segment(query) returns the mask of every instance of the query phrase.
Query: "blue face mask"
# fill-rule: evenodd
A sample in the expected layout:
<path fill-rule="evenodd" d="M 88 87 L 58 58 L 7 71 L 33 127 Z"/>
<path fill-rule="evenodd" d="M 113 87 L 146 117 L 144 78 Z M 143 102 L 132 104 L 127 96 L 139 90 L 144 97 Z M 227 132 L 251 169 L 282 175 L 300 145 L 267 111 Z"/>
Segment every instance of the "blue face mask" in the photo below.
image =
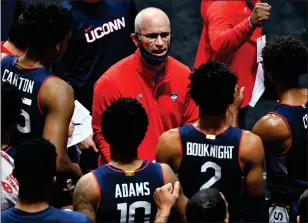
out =
<path fill-rule="evenodd" d="M 160 65 L 165 61 L 168 56 L 169 50 L 168 50 L 164 56 L 155 56 L 150 53 L 140 44 L 139 48 L 141 53 L 143 57 L 147 62 L 148 63 L 154 66 L 156 66 Z"/>

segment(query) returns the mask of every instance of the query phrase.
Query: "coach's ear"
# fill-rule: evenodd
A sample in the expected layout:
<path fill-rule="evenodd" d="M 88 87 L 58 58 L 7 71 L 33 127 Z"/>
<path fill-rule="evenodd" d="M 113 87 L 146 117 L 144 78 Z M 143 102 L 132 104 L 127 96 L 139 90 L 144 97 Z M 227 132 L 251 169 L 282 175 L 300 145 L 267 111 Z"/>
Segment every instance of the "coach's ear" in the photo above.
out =
<path fill-rule="evenodd" d="M 137 34 L 135 33 L 133 33 L 130 35 L 133 42 L 136 47 L 139 47 L 140 43 L 138 38 L 139 38 Z"/>
<path fill-rule="evenodd" d="M 300 223 L 300 216 L 298 214 L 297 219 L 297 223 Z"/>
<path fill-rule="evenodd" d="M 55 175 L 53 179 L 53 184 L 57 183 L 56 182 L 57 177 Z"/>

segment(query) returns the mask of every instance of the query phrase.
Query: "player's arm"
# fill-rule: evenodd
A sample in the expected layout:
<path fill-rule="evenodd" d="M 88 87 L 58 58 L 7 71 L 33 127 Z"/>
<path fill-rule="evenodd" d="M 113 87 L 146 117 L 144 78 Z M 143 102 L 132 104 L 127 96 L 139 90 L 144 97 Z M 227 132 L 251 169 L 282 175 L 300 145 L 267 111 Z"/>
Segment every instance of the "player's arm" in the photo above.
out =
<path fill-rule="evenodd" d="M 186 206 L 188 202 L 188 198 L 185 195 L 183 191 L 181 186 L 180 185 L 179 191 L 179 195 L 177 201 L 175 205 L 175 208 L 179 214 L 180 214 L 183 219 L 184 220 L 185 220 L 186 214 Z M 162 169 L 164 178 L 165 184 L 171 183 L 174 186 L 178 179 L 177 177 L 170 167 L 166 164 L 161 164 Z"/>
<path fill-rule="evenodd" d="M 181 163 L 182 153 L 181 149 L 180 138 L 178 129 L 171 129 L 160 136 L 156 152 L 156 162 L 163 163 L 165 163 L 169 165 L 175 173 L 177 173 L 179 169 Z"/>
<path fill-rule="evenodd" d="M 78 165 L 71 162 L 68 156 L 67 151 L 68 130 L 74 109 L 74 93 L 72 88 L 62 80 L 59 78 L 49 78 L 43 86 L 39 96 L 39 102 L 43 111 L 46 111 L 46 116 L 43 133 L 43 138 L 48 140 L 55 145 L 57 153 L 57 172 L 73 173 L 78 176 L 82 175 L 81 171 Z"/>
<path fill-rule="evenodd" d="M 288 128 L 286 124 L 281 118 L 274 114 L 268 114 L 263 117 L 257 122 L 253 128 L 252 132 L 260 137 L 266 150 L 269 152 L 279 153 L 280 154 L 284 152 L 289 148 L 289 144 L 291 143 L 290 138 L 289 140 L 290 134 Z"/>
<path fill-rule="evenodd" d="M 105 161 L 110 162 L 110 149 L 109 144 L 105 141 L 103 136 L 101 127 L 102 123 L 102 115 L 103 113 L 111 104 L 113 102 L 120 98 L 120 95 L 117 90 L 116 86 L 105 78 L 101 78 L 95 85 L 94 88 L 94 92 L 92 110 L 92 126 L 94 134 L 93 135 L 93 139 L 96 144 L 97 147 L 101 152 Z M 108 74 L 103 74 L 106 75 Z"/>
<path fill-rule="evenodd" d="M 263 177 L 264 157 L 264 150 L 262 142 L 260 138 L 256 135 L 248 131 L 244 131 L 243 134 L 239 152 L 239 161 L 242 169 L 244 173 L 244 184 L 247 206 L 247 211 L 245 219 L 248 222 L 268 222 L 268 214 L 266 209 L 264 193 L 264 181 Z"/>
<path fill-rule="evenodd" d="M 80 179 L 77 183 L 74 193 L 73 198 L 73 207 L 74 211 L 76 211 L 82 213 L 86 215 L 95 222 L 96 220 L 96 216 L 95 211 L 97 207 L 100 195 L 98 186 L 96 182 L 95 175 L 94 177 L 93 173 L 89 173 L 80 178 Z"/>

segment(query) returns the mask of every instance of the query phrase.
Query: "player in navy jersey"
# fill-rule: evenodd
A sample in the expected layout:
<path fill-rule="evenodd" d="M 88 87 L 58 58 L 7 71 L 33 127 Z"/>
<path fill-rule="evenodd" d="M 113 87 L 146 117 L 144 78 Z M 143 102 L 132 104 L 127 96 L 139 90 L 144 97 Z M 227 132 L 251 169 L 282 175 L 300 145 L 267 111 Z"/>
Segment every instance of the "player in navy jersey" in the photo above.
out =
<path fill-rule="evenodd" d="M 93 220 L 99 222 L 153 222 L 156 214 L 156 206 L 153 197 L 155 190 L 165 184 L 170 183 L 174 184 L 177 180 L 176 176 L 168 165 L 156 163 L 137 159 L 137 150 L 147 131 L 148 125 L 148 117 L 143 107 L 137 100 L 133 99 L 124 98 L 116 101 L 103 113 L 103 124 L 102 122 L 103 135 L 110 146 L 111 162 L 82 177 L 77 184 L 75 189 L 73 202 L 74 210 L 87 214 Z M 184 220 L 185 214 L 185 208 L 188 201 L 180 187 L 180 193 L 175 207 Z"/>
<path fill-rule="evenodd" d="M 74 108 L 74 97 L 72 88 L 66 83 L 49 71 L 51 63 L 57 60 L 65 51 L 70 34 L 70 29 L 72 22 L 71 14 L 68 10 L 54 4 L 38 3 L 28 7 L 21 16 L 21 21 L 19 21 L 24 30 L 24 37 L 28 47 L 26 54 L 20 57 L 16 56 L 7 56 L 2 59 L 1 64 L 1 81 L 8 83 L 17 88 L 22 94 L 22 107 L 17 126 L 11 137 L 10 145 L 15 147 L 22 142 L 39 137 L 43 137 L 51 141 L 57 148 L 57 171 L 63 173 L 63 172 L 81 176 L 81 171 L 78 165 L 71 163 L 67 154 L 67 147 L 68 129 Z"/>
<path fill-rule="evenodd" d="M 48 200 L 49 191 L 55 179 L 56 171 L 56 159 L 57 153 L 54 145 L 44 139 L 34 139 L 21 144 L 19 149 L 15 157 L 13 176 L 17 179 L 19 186 L 18 201 L 14 208 L 11 208 L 1 213 L 1 222 L 14 223 L 31 223 L 36 222 L 40 223 L 49 222 L 68 223 L 72 222 L 88 223 L 92 222 L 88 217 L 82 214 L 74 212 L 70 212 L 57 209 L 49 205 Z"/>
<path fill-rule="evenodd" d="M 227 118 L 227 111 L 229 106 L 233 106 L 235 99 L 238 100 L 237 91 L 237 77 L 222 63 L 210 61 L 193 71 L 190 77 L 190 94 L 192 98 L 199 107 L 199 119 L 196 123 L 165 132 L 160 138 L 157 149 L 156 160 L 159 162 L 164 162 L 170 165 L 175 172 L 177 173 L 185 194 L 189 198 L 201 189 L 212 187 L 217 189 L 224 194 L 229 204 L 230 221 L 239 221 L 242 217 L 242 213 L 243 205 L 241 193 L 242 185 L 242 177 L 244 177 L 244 186 L 248 204 L 246 221 L 263 221 L 267 214 L 262 214 L 260 210 L 265 210 L 264 206 L 264 193 L 263 170 L 264 154 L 262 142 L 259 137 L 249 132 L 229 125 L 229 118 Z"/>
<path fill-rule="evenodd" d="M 267 171 L 267 185 L 269 192 L 270 217 L 270 221 L 286 222 L 290 221 L 295 222 L 298 211 L 296 207 L 297 201 L 308 185 L 307 170 L 307 148 L 308 126 L 307 89 L 299 88 L 299 79 L 300 75 L 307 73 L 307 68 L 308 52 L 303 43 L 291 37 L 284 36 L 276 38 L 272 41 L 267 43 L 263 51 L 263 64 L 266 78 L 272 85 L 276 92 L 279 101 L 274 110 L 260 119 L 253 128 L 253 132 L 261 137 L 265 148 Z"/>

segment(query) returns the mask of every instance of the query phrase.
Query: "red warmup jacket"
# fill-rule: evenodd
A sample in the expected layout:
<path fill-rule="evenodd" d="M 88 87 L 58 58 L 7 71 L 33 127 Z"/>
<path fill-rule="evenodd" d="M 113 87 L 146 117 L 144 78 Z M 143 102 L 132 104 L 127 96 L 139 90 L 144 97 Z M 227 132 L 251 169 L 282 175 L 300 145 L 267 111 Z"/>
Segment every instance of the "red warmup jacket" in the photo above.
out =
<path fill-rule="evenodd" d="M 97 82 L 94 87 L 94 97 L 92 111 L 92 125 L 94 133 L 94 141 L 103 155 L 103 159 L 100 158 L 99 165 L 103 162 L 110 162 L 110 150 L 109 146 L 105 141 L 102 135 L 101 125 L 103 111 L 114 101 L 122 97 L 136 98 L 144 107 L 148 115 L 149 121 L 149 126 L 145 138 L 138 149 L 138 158 L 146 160 L 155 160 L 156 150 L 158 140 L 162 133 L 172 128 L 176 128 L 196 121 L 198 117 L 198 108 L 188 94 L 189 75 L 190 71 L 188 67 L 171 57 L 168 57 L 165 62 L 165 69 L 158 83 L 155 84 L 156 71 L 147 69 L 141 62 L 141 55 L 138 49 L 135 53 L 117 63 L 104 73 Z M 121 140 L 121 135 L 118 139 Z"/>
<path fill-rule="evenodd" d="M 247 3 L 246 0 L 236 1 L 221 1 L 203 0 L 201 6 L 201 12 L 204 23 L 195 63 L 195 68 L 206 62 L 210 59 L 224 62 L 229 66 L 230 70 L 236 74 L 238 78 L 238 83 L 239 87 L 245 87 L 245 97 L 242 107 L 248 105 L 251 99 L 257 72 L 257 38 L 261 37 L 262 33 L 261 28 L 252 29 L 249 24 L 248 19 L 252 12 Z M 255 0 L 251 0 L 254 4 Z"/>

